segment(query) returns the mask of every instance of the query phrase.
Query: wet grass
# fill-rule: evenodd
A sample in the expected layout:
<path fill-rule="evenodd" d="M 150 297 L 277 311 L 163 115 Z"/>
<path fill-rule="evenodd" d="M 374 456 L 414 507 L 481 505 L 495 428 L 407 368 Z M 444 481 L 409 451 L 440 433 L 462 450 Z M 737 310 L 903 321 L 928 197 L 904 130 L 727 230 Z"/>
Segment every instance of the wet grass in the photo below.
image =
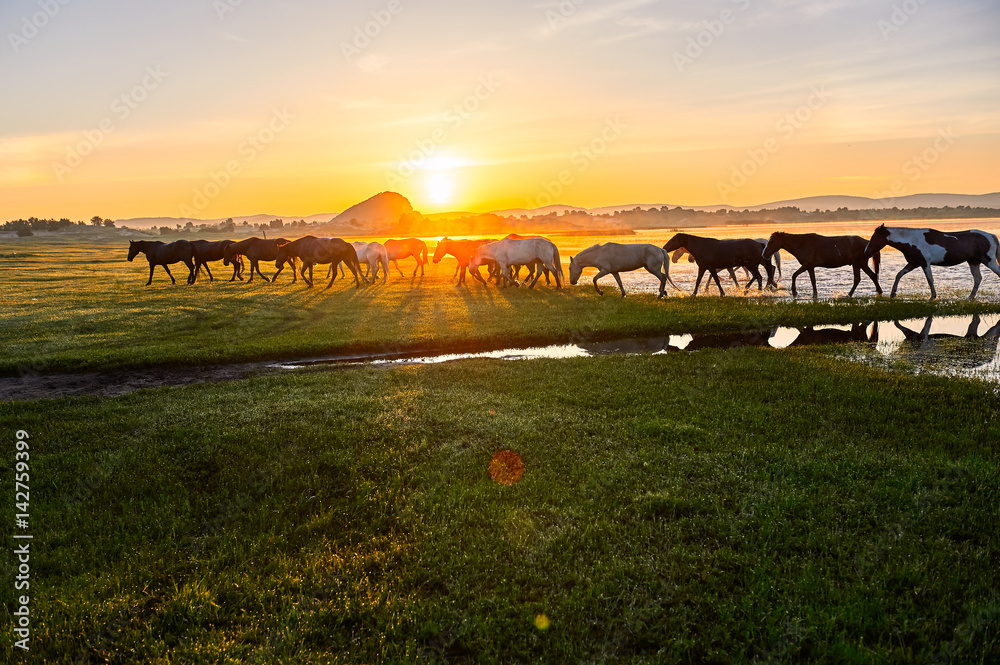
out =
<path fill-rule="evenodd" d="M 19 240 L 0 251 L 0 271 L 5 285 L 0 292 L 0 375 L 238 362 L 294 358 L 337 353 L 442 349 L 473 350 L 502 345 L 539 344 L 671 333 L 764 329 L 778 324 L 796 326 L 855 322 L 866 320 L 1000 311 L 1000 303 L 987 295 L 975 303 L 947 299 L 934 304 L 922 299 L 869 299 L 795 302 L 767 297 L 672 297 L 659 302 L 651 295 L 636 294 L 622 301 L 610 292 L 601 299 L 586 280 L 579 287 L 496 290 L 473 283 L 463 288 L 452 284 L 453 261 L 428 266 L 425 278 L 409 279 L 413 260 L 401 264 L 408 277 L 391 276 L 389 284 L 354 288 L 339 280 L 330 291 L 291 283 L 284 273 L 278 284 L 227 282 L 226 269 L 216 263 L 217 282 L 183 286 L 183 268 L 174 271 L 182 283 L 174 287 L 159 268 L 151 286 L 144 287 L 148 269 L 141 256 L 132 264 L 125 262 L 126 241 L 84 242 L 47 238 Z"/>
<path fill-rule="evenodd" d="M 984 384 L 894 373 L 836 361 L 805 350 L 740 349 L 657 356 L 511 362 L 483 360 L 417 368 L 313 370 L 240 382 L 140 392 L 116 399 L 77 398 L 5 405 L 4 422 L 32 433 L 32 660 L 58 662 L 652 662 L 985 663 L 1000 660 L 1000 592 L 995 575 L 1000 566 L 1000 396 Z M 512 487 L 494 483 L 488 471 L 493 455 L 510 448 L 524 459 L 526 475 Z M 3 585 L 1 611 L 10 623 L 11 585 Z M 7 640 L 2 648 L 10 663 L 18 659 Z M 7 580 L 13 575 L 10 556 L 3 558 Z"/>

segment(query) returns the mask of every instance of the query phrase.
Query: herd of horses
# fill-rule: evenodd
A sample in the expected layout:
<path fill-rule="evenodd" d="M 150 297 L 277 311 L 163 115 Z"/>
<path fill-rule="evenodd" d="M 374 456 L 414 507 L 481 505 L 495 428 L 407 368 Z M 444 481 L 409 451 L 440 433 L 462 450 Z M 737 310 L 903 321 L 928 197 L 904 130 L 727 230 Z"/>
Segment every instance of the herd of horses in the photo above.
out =
<path fill-rule="evenodd" d="M 949 232 L 880 225 L 869 239 L 858 236 L 830 236 L 776 232 L 767 239 L 714 239 L 678 232 L 664 245 L 604 243 L 587 248 L 569 259 L 569 284 L 576 285 L 585 267 L 598 269 L 592 283 L 599 294 L 603 295 L 597 280 L 612 274 L 624 298 L 626 292 L 619 273 L 645 269 L 660 281 L 659 298 L 665 297 L 667 283 L 679 291 L 669 274 L 669 266 L 686 254 L 697 266 L 696 295 L 707 272 L 706 290 L 713 280 L 721 295 L 726 295 L 718 273 L 726 270 L 738 285 L 735 271 L 742 268 L 749 277 L 745 288 L 777 288 L 776 274 L 780 276 L 780 250 L 791 254 L 800 265 L 791 278 L 791 295 L 797 296 L 796 278 L 808 272 L 814 297 L 818 297 L 815 268 L 852 268 L 855 280 L 847 297 L 852 297 L 860 283 L 862 272 L 868 276 L 880 296 L 883 292 L 879 283 L 880 251 L 887 246 L 899 250 L 907 262 L 895 278 L 889 297 L 895 297 L 901 277 L 920 267 L 924 272 L 933 298 L 937 297 L 931 267 L 968 264 L 975 283 L 968 299 L 975 298 L 982 281 L 982 264 L 1000 277 L 999 243 L 995 234 L 977 230 Z M 388 279 L 390 262 L 403 278 L 397 261 L 412 257 L 417 261 L 411 277 L 423 276 L 429 253 L 425 242 L 416 238 L 378 242 L 347 242 L 341 239 L 306 236 L 295 240 L 250 238 L 240 241 L 130 241 L 128 262 L 143 252 L 149 264 L 149 286 L 156 266 L 161 265 L 175 284 L 169 265 L 183 262 L 189 270 L 187 284 L 194 284 L 203 267 L 212 281 L 209 262 L 220 261 L 234 269 L 229 281 L 242 280 L 246 263 L 250 264 L 249 283 L 257 273 L 265 282 L 274 282 L 289 264 L 293 283 L 300 277 L 312 288 L 314 266 L 329 264 L 327 289 L 346 268 L 352 273 L 356 289 L 362 281 L 375 283 L 381 270 L 383 283 Z M 548 285 L 552 276 L 558 289 L 565 280 L 558 247 L 546 237 L 510 235 L 502 239 L 463 240 L 441 239 L 432 257 L 435 264 L 449 254 L 457 260 L 456 276 L 462 285 L 468 273 L 485 285 L 492 280 L 500 287 L 517 286 L 521 268 L 527 268 L 529 288 L 533 288 L 543 274 Z M 260 271 L 260 261 L 274 262 L 277 271 L 270 279 Z M 767 277 L 766 286 L 760 270 L 762 266 Z M 479 271 L 487 266 L 486 279 Z"/>

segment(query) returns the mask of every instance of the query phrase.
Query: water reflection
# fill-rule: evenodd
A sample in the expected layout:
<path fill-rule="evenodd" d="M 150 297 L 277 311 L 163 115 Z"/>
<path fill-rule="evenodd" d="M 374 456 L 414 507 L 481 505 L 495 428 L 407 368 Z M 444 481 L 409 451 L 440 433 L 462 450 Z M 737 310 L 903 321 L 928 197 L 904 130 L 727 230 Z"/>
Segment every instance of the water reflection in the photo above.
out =
<path fill-rule="evenodd" d="M 509 348 L 470 353 L 420 353 L 318 358 L 285 363 L 279 366 L 289 369 L 317 364 L 358 365 L 396 365 L 433 364 L 475 358 L 514 360 L 692 352 L 704 349 L 733 349 L 743 347 L 767 347 L 778 349 L 792 347 L 850 345 L 858 351 L 850 358 L 870 362 L 880 358 L 910 367 L 915 371 L 954 375 L 976 376 L 1000 382 L 1000 363 L 996 357 L 1000 337 L 1000 314 L 986 315 L 935 317 L 898 321 L 862 321 L 845 325 L 779 327 L 718 333 L 672 334 L 526 348 Z"/>

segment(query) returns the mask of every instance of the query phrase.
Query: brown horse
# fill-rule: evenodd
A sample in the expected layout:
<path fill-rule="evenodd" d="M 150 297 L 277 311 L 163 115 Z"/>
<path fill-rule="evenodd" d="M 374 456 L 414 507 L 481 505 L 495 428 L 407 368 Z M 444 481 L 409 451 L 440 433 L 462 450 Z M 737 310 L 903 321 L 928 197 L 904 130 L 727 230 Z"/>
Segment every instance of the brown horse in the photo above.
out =
<path fill-rule="evenodd" d="M 231 263 L 235 263 L 241 255 L 250 260 L 251 268 L 248 283 L 252 283 L 254 271 L 267 282 L 275 280 L 284 268 L 284 263 L 280 264 L 274 276 L 270 279 L 261 272 L 259 266 L 259 261 L 276 261 L 278 247 L 288 242 L 285 238 L 263 239 L 256 237 L 252 237 L 228 246 L 224 249 L 223 263 L 227 266 Z M 289 259 L 292 264 L 293 283 L 297 280 L 295 259 Z"/>
<path fill-rule="evenodd" d="M 763 290 L 763 281 L 757 267 L 762 263 L 762 245 L 757 241 L 750 239 L 720 240 L 712 238 L 705 238 L 679 232 L 662 247 L 667 253 L 673 252 L 683 247 L 691 254 L 698 266 L 698 276 L 693 294 L 697 295 L 701 281 L 706 271 L 710 273 L 710 280 L 714 278 L 721 296 L 725 295 L 718 276 L 718 270 L 740 267 L 744 268 L 752 275 L 745 288 L 748 288 L 756 280 L 759 289 Z M 768 270 L 769 286 L 773 281 L 773 267 L 768 260 L 765 264 Z"/>
<path fill-rule="evenodd" d="M 425 242 L 416 238 L 406 238 L 408 239 L 398 240 L 392 239 L 385 241 L 384 245 L 386 249 L 388 257 L 402 277 L 404 276 L 398 265 L 398 260 L 407 258 L 412 256 L 416 259 L 417 265 L 412 276 L 415 278 L 418 268 L 422 278 L 424 275 L 424 266 L 428 261 L 428 250 Z"/>
<path fill-rule="evenodd" d="M 231 240 L 223 240 L 214 242 L 203 240 L 195 240 L 191 242 L 194 248 L 195 274 L 196 280 L 203 266 L 212 282 L 214 278 L 208 265 L 208 261 L 217 261 L 225 259 L 225 248 L 235 243 Z M 229 282 L 233 281 L 238 277 L 242 282 L 241 270 L 242 272 L 242 263 L 233 261 L 233 275 Z"/>
<path fill-rule="evenodd" d="M 880 264 L 880 252 L 873 252 L 873 270 L 868 267 L 868 258 L 865 253 L 867 240 L 858 236 L 823 236 L 815 233 L 797 234 L 775 232 L 770 237 L 763 251 L 763 256 L 766 260 L 780 250 L 785 250 L 794 256 L 801 266 L 792 276 L 791 287 L 793 297 L 797 296 L 796 279 L 801 273 L 808 271 L 812 286 L 814 299 L 818 297 L 815 274 L 815 268 L 836 268 L 850 265 L 854 273 L 854 283 L 848 295 L 852 297 L 861 280 L 861 271 L 868 275 L 874 284 L 877 294 L 881 295 L 882 291 L 878 279 Z"/>
<path fill-rule="evenodd" d="M 173 283 L 177 283 L 169 269 L 168 264 L 183 262 L 189 269 L 187 284 L 193 284 L 195 279 L 194 266 L 194 248 L 191 242 L 186 240 L 178 240 L 168 244 L 160 241 L 130 241 L 129 251 L 127 259 L 131 263 L 140 251 L 145 255 L 149 264 L 149 278 L 145 286 L 151 285 L 154 270 L 156 265 L 162 265 Z"/>
<path fill-rule="evenodd" d="M 356 249 L 353 245 L 339 238 L 317 238 L 310 235 L 279 246 L 276 258 L 276 266 L 280 268 L 293 256 L 302 259 L 301 276 L 306 282 L 309 288 L 313 288 L 313 269 L 316 264 L 331 264 L 332 268 L 342 261 L 354 275 L 356 288 L 360 286 L 359 276 L 360 266 Z M 337 272 L 334 268 L 329 284 L 325 287 L 330 289 L 337 277 Z M 309 278 L 305 277 L 307 268 L 309 272 Z"/>
<path fill-rule="evenodd" d="M 474 270 L 478 271 L 478 267 L 473 269 L 468 266 L 473 254 L 478 247 L 494 241 L 490 239 L 455 240 L 445 237 L 437 244 L 433 257 L 433 261 L 436 265 L 447 255 L 452 255 L 458 261 L 457 273 L 459 277 L 458 285 L 464 284 L 467 270 Z M 489 269 L 492 273 L 492 265 Z"/>

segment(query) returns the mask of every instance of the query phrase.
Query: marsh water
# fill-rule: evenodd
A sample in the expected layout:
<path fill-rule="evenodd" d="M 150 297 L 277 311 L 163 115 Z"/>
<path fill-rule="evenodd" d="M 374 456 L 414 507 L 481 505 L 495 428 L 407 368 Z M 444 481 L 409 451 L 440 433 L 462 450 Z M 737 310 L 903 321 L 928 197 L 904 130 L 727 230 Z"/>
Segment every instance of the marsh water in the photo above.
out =
<path fill-rule="evenodd" d="M 1000 363 L 996 354 L 1000 335 L 1000 314 L 962 316 L 931 317 L 898 321 L 870 321 L 847 325 L 814 326 L 801 328 L 787 327 L 705 334 L 666 334 L 658 336 L 533 347 L 500 349 L 469 353 L 390 354 L 377 356 L 338 356 L 272 364 L 282 370 L 322 365 L 369 365 L 373 366 L 434 364 L 476 358 L 514 360 L 586 357 L 629 354 L 660 354 L 676 352 L 691 352 L 711 348 L 767 347 L 776 349 L 823 345 L 849 345 L 851 352 L 845 359 L 873 363 L 893 364 L 917 373 L 927 372 L 944 375 L 973 377 L 1000 383 Z"/>

